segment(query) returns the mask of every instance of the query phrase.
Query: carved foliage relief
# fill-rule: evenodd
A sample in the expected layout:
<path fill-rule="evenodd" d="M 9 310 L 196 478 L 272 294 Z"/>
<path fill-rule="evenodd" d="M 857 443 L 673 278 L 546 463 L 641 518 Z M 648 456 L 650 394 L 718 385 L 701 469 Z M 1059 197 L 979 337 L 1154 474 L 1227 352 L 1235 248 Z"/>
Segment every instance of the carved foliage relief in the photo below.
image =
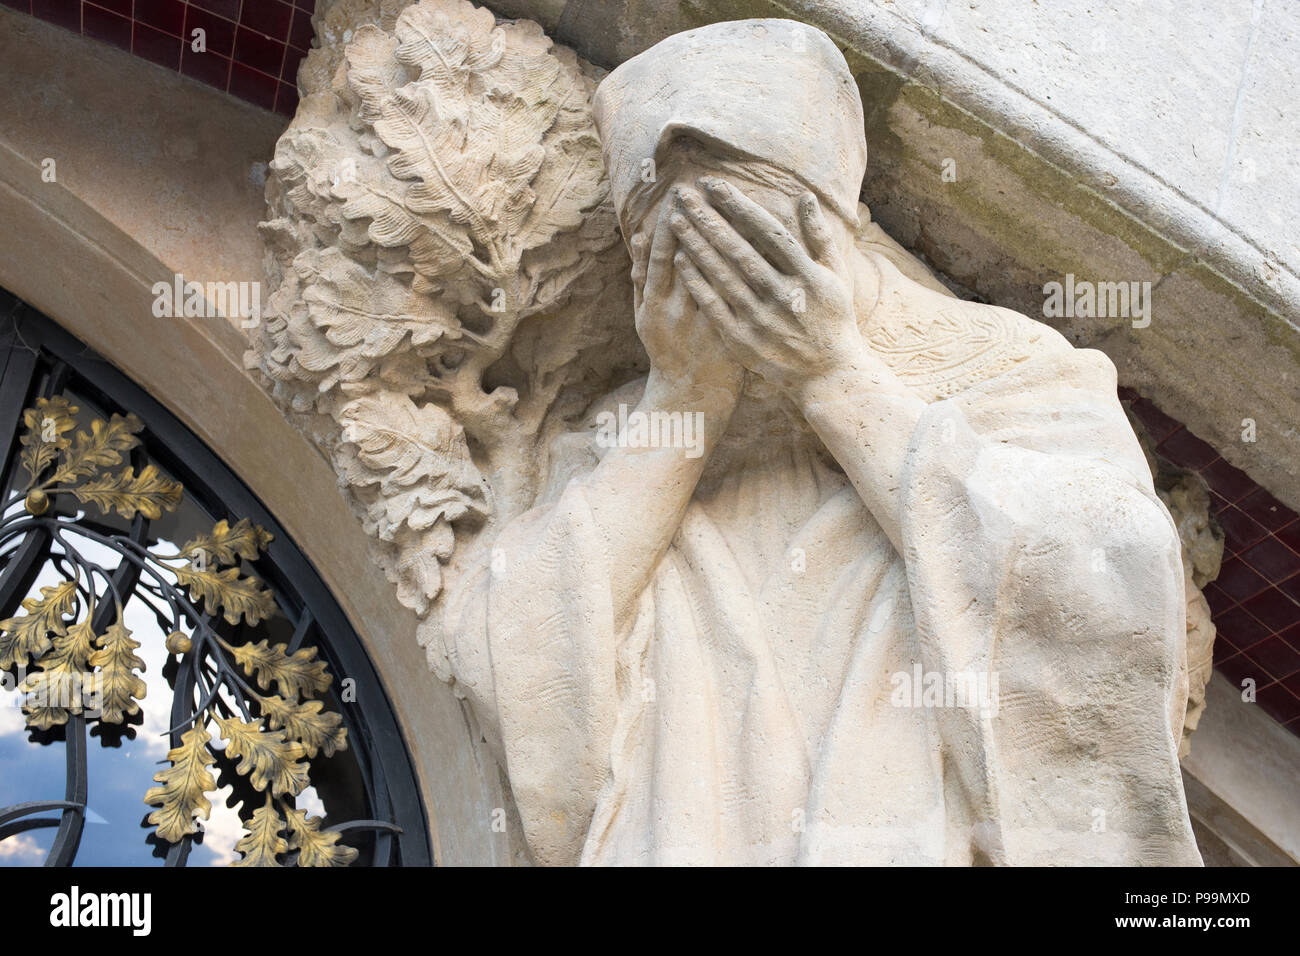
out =
<path fill-rule="evenodd" d="M 414 4 L 343 0 L 324 17 L 322 48 L 312 51 L 301 73 L 304 96 L 296 118 L 279 141 L 268 181 L 269 220 L 262 224 L 273 290 L 265 320 L 253 334 L 247 363 L 263 375 L 280 405 L 329 457 L 403 603 L 427 619 L 454 544 L 453 526 L 476 529 L 508 515 L 529 498 L 545 446 L 546 425 L 563 394 L 587 392 L 584 380 L 639 361 L 634 340 L 612 346 L 597 314 L 602 301 L 630 302 L 627 255 L 620 244 L 589 106 L 599 72 L 549 40 L 532 21 L 498 23 L 490 12 L 459 0 L 427 0 Z"/>

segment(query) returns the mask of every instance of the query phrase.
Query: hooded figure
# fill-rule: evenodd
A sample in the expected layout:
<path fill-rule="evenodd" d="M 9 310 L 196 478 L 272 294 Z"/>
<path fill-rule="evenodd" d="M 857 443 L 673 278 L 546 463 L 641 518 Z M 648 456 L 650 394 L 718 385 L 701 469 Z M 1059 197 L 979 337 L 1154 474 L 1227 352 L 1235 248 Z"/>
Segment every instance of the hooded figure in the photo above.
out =
<path fill-rule="evenodd" d="M 1178 537 L 1117 399 L 1114 366 L 1098 352 L 1075 350 L 1051 329 L 1005 310 L 958 301 L 917 283 L 868 248 L 849 257 L 859 329 L 916 403 L 890 518 L 874 513 L 845 472 L 853 448 L 822 443 L 797 408 L 757 384 L 747 389 L 697 484 L 630 615 L 620 616 L 610 592 L 618 569 L 655 545 L 607 530 L 604 476 L 626 450 L 597 440 L 600 415 L 639 400 L 637 382 L 591 408 L 585 427 L 555 444 L 549 488 L 532 509 L 504 527 L 483 560 L 450 595 L 445 630 L 451 667 L 505 768 L 533 860 L 549 864 L 1198 864 L 1176 757 L 1186 696 L 1183 572 Z M 722 23 L 669 38 L 614 70 L 599 87 L 594 106 L 625 239 L 644 229 L 681 157 L 777 196 L 811 189 L 846 230 L 856 228 L 866 155 L 860 99 L 843 58 L 824 33 L 787 20 Z M 638 492 L 648 508 L 671 488 L 648 471 Z"/>

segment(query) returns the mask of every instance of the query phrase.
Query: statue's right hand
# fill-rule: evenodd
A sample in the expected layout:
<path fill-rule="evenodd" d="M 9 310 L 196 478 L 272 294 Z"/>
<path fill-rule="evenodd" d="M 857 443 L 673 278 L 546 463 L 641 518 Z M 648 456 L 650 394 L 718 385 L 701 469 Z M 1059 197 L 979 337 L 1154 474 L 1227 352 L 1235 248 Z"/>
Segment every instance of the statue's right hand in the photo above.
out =
<path fill-rule="evenodd" d="M 734 397 L 740 393 L 744 369 L 730 357 L 717 333 L 701 313 L 678 275 L 673 263 L 678 241 L 668 223 L 671 213 L 671 204 L 666 203 L 658 216 L 652 238 L 639 234 L 631 240 L 633 264 L 632 277 L 634 290 L 636 330 L 651 360 L 652 374 L 673 389 L 693 390 L 695 386 L 723 389 Z"/>

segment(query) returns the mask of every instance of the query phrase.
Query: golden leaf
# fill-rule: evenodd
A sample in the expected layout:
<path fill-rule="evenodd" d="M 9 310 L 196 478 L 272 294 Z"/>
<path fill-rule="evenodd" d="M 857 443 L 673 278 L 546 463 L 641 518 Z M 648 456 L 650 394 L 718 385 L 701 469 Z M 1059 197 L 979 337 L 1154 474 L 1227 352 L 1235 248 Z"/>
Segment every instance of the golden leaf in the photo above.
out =
<path fill-rule="evenodd" d="M 41 670 L 28 676 L 22 689 L 26 697 L 23 706 L 29 727 L 42 730 L 65 724 L 71 714 L 82 713 L 83 695 L 88 688 L 85 682 L 94 678 L 89 673 L 89 661 L 95 649 L 92 619 L 93 609 L 89 609 L 83 619 L 65 631 L 56 631 L 52 640 L 52 648 L 37 662 Z M 95 680 L 91 687 L 98 687 Z"/>
<path fill-rule="evenodd" d="M 167 758 L 173 766 L 156 773 L 153 779 L 164 786 L 149 788 L 144 797 L 145 804 L 160 807 L 149 815 L 148 822 L 156 826 L 160 839 L 176 844 L 186 835 L 196 833 L 198 819 L 208 819 L 212 806 L 205 794 L 216 790 L 216 781 L 207 768 L 216 761 L 207 746 L 212 738 L 202 726 L 197 725 L 182 735 L 180 746 L 169 751 Z"/>
<path fill-rule="evenodd" d="M 252 626 L 274 615 L 276 608 L 273 593 L 260 587 L 262 582 L 256 577 L 241 577 L 237 568 L 228 568 L 224 570 L 202 569 L 189 565 L 170 568 L 177 575 L 178 583 L 203 602 L 205 610 L 209 613 L 221 612 L 227 622 L 233 625 L 238 624 L 241 616 Z"/>
<path fill-rule="evenodd" d="M 319 817 L 309 817 L 306 811 L 292 808 L 286 808 L 289 834 L 288 850 L 299 850 L 297 865 L 301 867 L 346 867 L 358 857 L 357 849 L 338 844 L 341 834 L 320 830 L 323 820 Z"/>
<path fill-rule="evenodd" d="M 318 700 L 307 700 L 300 704 L 275 696 L 261 700 L 261 708 L 271 730 L 284 729 L 288 737 L 302 744 L 308 757 L 314 758 L 320 750 L 327 758 L 337 751 L 346 749 L 346 729 L 341 726 L 342 716 L 334 712 L 322 712 L 324 704 Z"/>
<path fill-rule="evenodd" d="M 210 534 L 201 534 L 187 543 L 178 556 L 191 557 L 203 554 L 205 560 L 221 565 L 235 565 L 240 558 L 254 561 L 274 537 L 260 527 L 252 524 L 249 519 L 243 518 L 231 528 L 226 520 L 217 521 Z"/>
<path fill-rule="evenodd" d="M 144 425 L 133 413 L 125 417 L 114 414 L 108 422 L 97 418 L 91 422 L 92 433 L 78 432 L 76 440 L 68 450 L 64 459 L 46 484 L 64 484 L 89 475 L 99 469 L 122 464 L 124 454 L 140 443 L 137 434 Z"/>
<path fill-rule="evenodd" d="M 65 628 L 63 617 L 72 612 L 77 586 L 71 581 L 65 581 L 55 586 L 41 587 L 41 598 L 28 598 L 21 603 L 26 613 L 0 622 L 0 669 L 7 669 L 17 664 L 26 668 L 29 658 L 42 656 L 51 645 L 48 635 L 49 631 L 62 632 Z"/>
<path fill-rule="evenodd" d="M 138 701 L 146 696 L 147 686 L 136 672 L 145 670 L 145 662 L 134 653 L 141 645 L 131 638 L 131 632 L 123 625 L 120 614 L 118 620 L 108 628 L 98 642 L 99 649 L 91 656 L 89 663 L 101 669 L 97 677 L 101 700 L 101 719 L 107 723 L 121 723 L 128 714 L 136 714 L 141 710 Z"/>
<path fill-rule="evenodd" d="M 62 396 L 37 399 L 36 407 L 23 410 L 24 431 L 19 441 L 22 446 L 21 463 L 31 477 L 25 487 L 30 487 L 49 464 L 53 462 L 58 452 L 68 446 L 70 440 L 63 436 L 75 427 L 74 417 L 79 409 Z"/>
<path fill-rule="evenodd" d="M 180 504 L 183 490 L 181 485 L 162 474 L 154 464 L 148 464 L 138 474 L 127 468 L 115 475 L 107 472 L 69 490 L 82 502 L 96 504 L 104 515 L 115 509 L 123 518 L 131 518 L 138 512 L 151 519 L 160 518 L 163 510 L 172 511 Z"/>
<path fill-rule="evenodd" d="M 324 661 L 316 660 L 317 649 L 313 647 L 301 648 L 291 656 L 285 653 L 283 644 L 270 646 L 268 640 L 264 639 L 256 644 L 248 643 L 231 649 L 236 660 L 250 677 L 255 677 L 261 689 L 269 689 L 273 680 L 281 694 L 296 700 L 314 693 L 322 693 L 330 687 L 331 679 Z"/>
<path fill-rule="evenodd" d="M 296 795 L 309 785 L 309 767 L 301 761 L 305 754 L 304 746 L 294 741 L 287 741 L 284 730 L 264 730 L 261 717 L 247 724 L 236 718 L 217 718 L 223 739 L 227 741 L 226 754 L 240 759 L 235 772 L 247 777 L 258 791 L 268 790 L 277 797 L 286 794 Z"/>
<path fill-rule="evenodd" d="M 280 834 L 284 827 L 284 821 L 277 812 L 268 793 L 266 805 L 254 811 L 252 819 L 245 827 L 245 835 L 237 843 L 235 849 L 243 853 L 243 858 L 231 865 L 239 867 L 280 867 L 277 856 L 287 851 L 288 843 Z"/>

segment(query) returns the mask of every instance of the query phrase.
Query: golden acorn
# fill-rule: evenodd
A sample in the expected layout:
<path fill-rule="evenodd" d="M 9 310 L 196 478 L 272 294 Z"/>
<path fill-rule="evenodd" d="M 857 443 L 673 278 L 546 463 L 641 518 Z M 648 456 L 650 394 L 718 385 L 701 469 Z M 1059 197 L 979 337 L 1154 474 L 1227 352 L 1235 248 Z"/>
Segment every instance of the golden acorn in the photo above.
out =
<path fill-rule="evenodd" d="M 44 514 L 49 506 L 49 497 L 44 491 L 38 490 L 33 490 L 27 494 L 24 503 L 26 509 L 31 515 L 38 516 Z"/>
<path fill-rule="evenodd" d="M 186 635 L 179 631 L 173 631 L 166 636 L 165 643 L 166 648 L 169 653 L 177 655 L 182 655 L 188 653 L 192 648 L 192 640 Z"/>

